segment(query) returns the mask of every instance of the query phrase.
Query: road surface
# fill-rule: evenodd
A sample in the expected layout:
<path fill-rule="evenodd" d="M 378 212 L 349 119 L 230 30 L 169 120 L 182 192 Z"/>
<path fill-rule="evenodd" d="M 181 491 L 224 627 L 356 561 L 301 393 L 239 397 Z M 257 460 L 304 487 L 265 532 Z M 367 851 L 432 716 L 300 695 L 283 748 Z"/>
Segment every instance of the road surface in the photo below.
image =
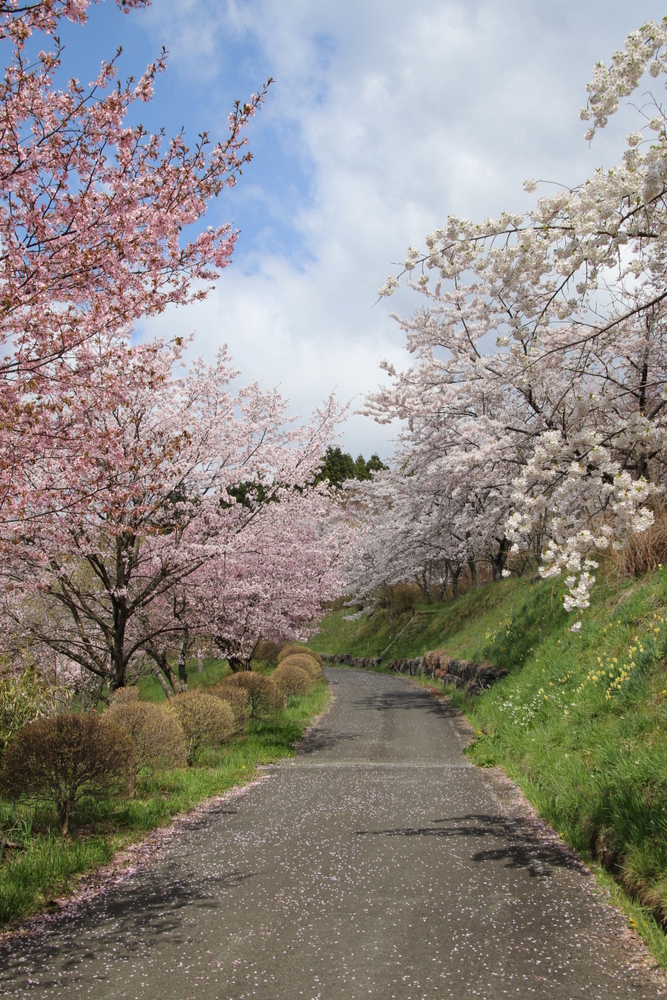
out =
<path fill-rule="evenodd" d="M 21 940 L 0 954 L 0 996 L 40 998 L 77 997 L 158 1000 L 331 1000 L 452 998 L 534 998 L 606 1000 L 663 996 L 660 980 L 639 961 L 622 916 L 603 902 L 584 867 L 526 815 L 509 783 L 468 763 L 462 752 L 467 736 L 452 710 L 402 678 L 333 668 L 326 670 L 336 696 L 332 707 L 311 733 L 297 759 L 266 770 L 266 778 L 172 837 L 148 864 L 74 911 L 49 923 L 45 933 Z"/>

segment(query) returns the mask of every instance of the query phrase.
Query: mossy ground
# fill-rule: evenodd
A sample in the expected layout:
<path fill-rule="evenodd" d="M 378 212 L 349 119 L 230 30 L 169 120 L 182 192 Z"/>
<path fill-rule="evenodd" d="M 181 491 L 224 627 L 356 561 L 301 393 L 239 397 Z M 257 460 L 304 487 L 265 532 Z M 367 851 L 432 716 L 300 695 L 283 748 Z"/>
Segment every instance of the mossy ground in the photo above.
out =
<path fill-rule="evenodd" d="M 419 656 L 428 649 L 444 648 L 451 654 L 508 668 L 508 675 L 477 698 L 450 690 L 453 701 L 463 710 L 479 735 L 468 752 L 476 764 L 501 766 L 520 786 L 539 812 L 584 858 L 598 863 L 624 891 L 639 929 L 662 964 L 667 964 L 667 949 L 662 931 L 667 915 L 667 570 L 657 570 L 642 579 L 619 579 L 610 574 L 594 587 L 591 608 L 581 614 L 581 632 L 569 631 L 575 619 L 562 610 L 562 585 L 546 581 L 510 580 L 481 587 L 445 604 L 425 607 L 386 658 Z M 313 647 L 320 651 L 373 656 L 391 640 L 385 612 L 378 611 L 372 618 L 345 623 L 343 611 L 329 614 Z M 409 613 L 395 631 L 411 619 Z"/>
<path fill-rule="evenodd" d="M 135 797 L 127 801 L 90 799 L 82 801 L 73 819 L 71 836 L 66 839 L 59 835 L 55 814 L 47 809 L 34 810 L 0 801 L 0 829 L 8 840 L 25 845 L 23 850 L 6 849 L 0 861 L 0 926 L 7 926 L 19 919 L 47 909 L 53 900 L 72 891 L 82 876 L 109 862 L 117 850 L 137 840 L 150 830 L 166 824 L 176 815 L 190 811 L 204 800 L 246 783 L 257 775 L 256 767 L 295 754 L 294 746 L 313 717 L 323 711 L 329 701 L 329 687 L 322 679 L 310 694 L 293 698 L 281 714 L 271 721 L 251 722 L 246 733 L 220 748 L 201 750 L 193 767 L 140 777 Z M 208 660 L 199 674 L 195 665 L 188 687 L 214 685 L 229 669 L 224 661 Z M 158 684 L 149 679 L 140 685 L 142 697 L 159 701 L 165 697 Z"/>

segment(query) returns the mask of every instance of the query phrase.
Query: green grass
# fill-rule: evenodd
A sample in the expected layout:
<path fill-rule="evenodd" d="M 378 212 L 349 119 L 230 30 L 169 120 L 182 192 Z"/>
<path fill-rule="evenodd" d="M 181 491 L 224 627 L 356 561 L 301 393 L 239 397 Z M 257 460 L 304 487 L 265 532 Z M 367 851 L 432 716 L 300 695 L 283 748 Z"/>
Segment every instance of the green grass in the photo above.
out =
<path fill-rule="evenodd" d="M 231 672 L 227 660 L 208 657 L 203 660 L 201 674 L 198 670 L 196 661 L 188 664 L 188 689 L 205 688 L 216 684 Z M 160 703 L 166 699 L 166 695 L 157 680 L 151 675 L 139 677 L 138 687 L 140 699 Z"/>
<path fill-rule="evenodd" d="M 661 963 L 667 965 L 664 934 L 658 925 L 667 919 L 667 572 L 659 569 L 641 580 L 602 579 L 593 591 L 591 608 L 581 614 L 582 632 L 569 631 L 575 617 L 562 612 L 562 585 L 511 579 L 474 590 L 449 603 L 433 606 L 398 641 L 386 658 L 413 657 L 433 648 L 444 648 L 451 654 L 508 668 L 508 675 L 476 699 L 454 690 L 449 692 L 480 735 L 467 752 L 478 765 L 499 765 L 515 780 L 543 817 L 587 860 L 597 861 L 624 891 L 627 905 L 636 907 L 632 919 Z M 321 651 L 373 655 L 391 640 L 385 612 L 378 612 L 370 619 L 344 623 L 342 611 L 327 616 L 314 647 Z"/>
<path fill-rule="evenodd" d="M 204 800 L 246 783 L 257 775 L 256 765 L 274 762 L 295 754 L 293 744 L 299 740 L 311 719 L 325 709 L 330 697 L 327 681 L 321 679 L 310 694 L 292 699 L 284 711 L 274 720 L 251 722 L 245 735 L 218 749 L 201 750 L 193 768 L 158 773 L 139 780 L 135 797 L 126 801 L 89 799 L 82 801 L 73 818 L 71 838 L 65 839 L 59 835 L 55 814 L 46 809 L 33 810 L 0 802 L 0 828 L 7 839 L 25 846 L 24 850 L 6 850 L 0 862 L 0 925 L 7 925 L 32 914 L 48 909 L 53 900 L 72 891 L 82 876 L 109 862 L 118 849 L 139 839 L 150 830 L 168 823 L 174 816 L 191 810 Z M 204 673 L 189 675 L 189 687 L 211 686 L 226 668 L 223 661 L 208 661 Z M 142 692 L 158 700 L 162 692 L 156 682 L 154 688 L 143 682 Z"/>

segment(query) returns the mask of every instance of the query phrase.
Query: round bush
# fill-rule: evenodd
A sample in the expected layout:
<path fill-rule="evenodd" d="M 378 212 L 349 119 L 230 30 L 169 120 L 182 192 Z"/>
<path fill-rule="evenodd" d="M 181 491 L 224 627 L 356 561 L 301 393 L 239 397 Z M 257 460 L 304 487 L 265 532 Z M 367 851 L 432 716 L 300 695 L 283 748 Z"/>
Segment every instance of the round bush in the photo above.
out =
<path fill-rule="evenodd" d="M 0 786 L 10 798 L 26 797 L 54 803 L 63 835 L 67 835 L 72 812 L 77 801 L 85 794 L 106 798 L 113 795 L 128 795 L 133 790 L 136 778 L 137 758 L 135 744 L 124 729 L 110 721 L 101 719 L 95 714 L 80 714 L 62 713 L 34 721 L 16 733 L 3 756 Z"/>
<path fill-rule="evenodd" d="M 271 676 L 271 679 L 283 694 L 286 697 L 305 694 L 312 688 L 312 680 L 309 674 L 299 666 L 287 661 L 283 661 L 276 669 Z"/>
<path fill-rule="evenodd" d="M 223 680 L 221 687 L 241 688 L 247 691 L 248 705 L 251 718 L 256 719 L 269 717 L 276 714 L 283 707 L 283 696 L 272 680 L 264 675 L 251 671 L 241 671 Z"/>
<path fill-rule="evenodd" d="M 185 767 L 187 763 L 185 733 L 175 713 L 164 712 L 157 704 L 124 698 L 119 701 L 116 697 L 111 707 L 105 714 L 104 718 L 122 727 L 133 740 L 136 746 L 140 765 L 156 769 L 168 769 Z"/>
<path fill-rule="evenodd" d="M 281 649 L 281 644 L 274 642 L 265 640 L 261 640 L 254 649 L 252 658 L 254 662 L 259 662 L 272 665 L 277 663 L 277 659 Z"/>
<path fill-rule="evenodd" d="M 315 656 L 318 654 L 312 654 L 306 645 L 296 642 L 292 642 L 283 646 L 277 657 L 278 663 L 279 663 L 287 656 L 297 653 L 306 653 Z"/>
<path fill-rule="evenodd" d="M 306 672 L 313 681 L 317 680 L 321 675 L 321 669 L 315 660 L 305 654 L 297 653 L 284 658 L 279 665 L 288 664 L 299 668 Z"/>
<path fill-rule="evenodd" d="M 217 746 L 229 739 L 234 732 L 234 720 L 231 707 L 220 699 L 208 694 L 196 690 L 175 695 L 164 706 L 163 710 L 174 713 L 181 725 L 185 735 L 187 759 L 191 764 L 198 748 L 202 746 Z"/>
<path fill-rule="evenodd" d="M 138 701 L 138 689 L 135 687 L 122 687 L 116 689 L 113 693 L 111 699 L 111 704 L 115 705 L 129 702 L 134 703 Z"/>
<path fill-rule="evenodd" d="M 210 694 L 221 699 L 230 705 L 234 716 L 235 730 L 238 732 L 243 732 L 246 726 L 248 717 L 248 693 L 246 689 L 222 683 L 207 689 L 206 693 Z"/>

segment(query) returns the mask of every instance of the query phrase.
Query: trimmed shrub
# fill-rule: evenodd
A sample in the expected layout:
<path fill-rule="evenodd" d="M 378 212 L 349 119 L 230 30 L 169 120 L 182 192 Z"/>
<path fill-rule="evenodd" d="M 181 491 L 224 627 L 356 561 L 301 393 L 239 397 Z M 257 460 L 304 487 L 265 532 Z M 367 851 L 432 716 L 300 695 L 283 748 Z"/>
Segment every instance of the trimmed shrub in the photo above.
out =
<path fill-rule="evenodd" d="M 79 715 L 64 713 L 39 719 L 22 728 L 12 739 L 3 756 L 0 787 L 11 799 L 26 798 L 54 803 L 63 835 L 67 835 L 75 803 L 85 795 L 104 797 L 130 794 L 136 784 L 137 756 L 135 744 L 123 728 L 94 714 Z"/>
<path fill-rule="evenodd" d="M 158 705 L 148 702 L 140 702 L 136 699 L 124 697 L 119 700 L 115 698 L 111 707 L 105 714 L 105 719 L 122 727 L 135 742 L 140 765 L 154 769 L 168 769 L 185 767 L 187 763 L 185 734 L 176 714 L 164 712 Z M 125 691 L 137 689 L 121 689 Z"/>
<path fill-rule="evenodd" d="M 188 763 L 192 763 L 196 752 L 201 746 L 218 746 L 230 738 L 234 730 L 234 719 L 231 707 L 219 698 L 200 691 L 195 690 L 176 695 L 163 705 L 163 711 L 174 713 L 181 725 L 185 736 Z"/>
<path fill-rule="evenodd" d="M 310 658 L 315 664 L 321 668 L 323 667 L 323 661 L 319 655 L 305 646 L 297 643 L 291 643 L 284 647 L 281 651 L 278 657 L 278 664 L 288 657 L 295 656 L 305 656 Z"/>
<path fill-rule="evenodd" d="M 295 653 L 283 659 L 279 665 L 288 664 L 299 668 L 306 672 L 313 681 L 317 680 L 321 675 L 321 668 L 314 659 L 307 655 L 300 653 Z"/>
<path fill-rule="evenodd" d="M 111 698 L 111 704 L 115 705 L 129 702 L 134 703 L 138 701 L 138 696 L 139 692 L 137 687 L 123 687 L 115 690 Z"/>
<path fill-rule="evenodd" d="M 294 642 L 284 645 L 278 654 L 277 659 L 278 663 L 288 656 L 295 653 L 309 653 L 308 647 L 303 644 Z"/>
<path fill-rule="evenodd" d="M 313 681 L 310 675 L 303 669 L 299 666 L 287 660 L 285 660 L 279 665 L 271 676 L 271 679 L 276 685 L 285 697 L 304 694 L 308 692 L 312 687 Z"/>
<path fill-rule="evenodd" d="M 255 649 L 252 657 L 253 661 L 272 665 L 278 663 L 278 658 L 281 648 L 281 644 L 265 640 L 261 640 Z"/>
<path fill-rule="evenodd" d="M 250 718 L 257 719 L 269 717 L 276 714 L 283 707 L 283 696 L 273 681 L 264 675 L 251 671 L 241 671 L 224 679 L 220 687 L 240 688 L 247 691 Z"/>
<path fill-rule="evenodd" d="M 234 718 L 235 732 L 243 732 L 246 726 L 248 718 L 248 693 L 245 689 L 222 683 L 206 689 L 206 693 L 210 694 L 221 699 L 230 705 Z"/>

